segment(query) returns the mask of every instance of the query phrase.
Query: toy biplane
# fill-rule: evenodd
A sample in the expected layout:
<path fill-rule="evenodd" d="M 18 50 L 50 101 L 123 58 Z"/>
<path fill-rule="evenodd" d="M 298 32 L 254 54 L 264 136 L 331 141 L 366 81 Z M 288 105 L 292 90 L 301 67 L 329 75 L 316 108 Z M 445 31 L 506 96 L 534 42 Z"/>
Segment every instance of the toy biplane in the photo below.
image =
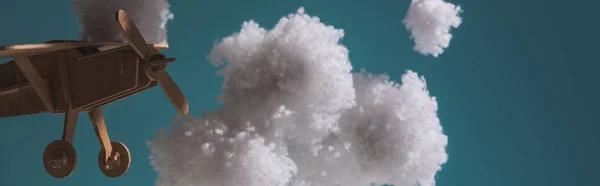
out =
<path fill-rule="evenodd" d="M 179 113 L 187 115 L 189 108 L 188 104 L 179 88 L 165 70 L 168 63 L 174 62 L 176 58 L 167 58 L 158 50 L 168 48 L 168 44 L 147 44 L 139 30 L 123 11 L 121 10 L 116 13 L 115 19 L 128 43 L 89 42 L 83 41 L 51 41 L 40 44 L 29 44 L 0 47 L 0 58 L 14 58 L 14 60 L 0 65 L 0 117 L 9 117 L 42 113 L 65 114 L 62 139 L 51 142 L 46 148 L 43 154 L 43 162 L 46 170 L 52 177 L 61 178 L 69 176 L 74 170 L 77 163 L 77 154 L 72 144 L 78 116 L 81 111 L 88 113 L 101 147 L 98 159 L 98 164 L 102 172 L 109 177 L 118 177 L 124 174 L 129 168 L 131 159 L 129 150 L 125 145 L 119 142 L 110 141 L 101 109 L 101 107 L 149 89 L 159 85 Z"/>

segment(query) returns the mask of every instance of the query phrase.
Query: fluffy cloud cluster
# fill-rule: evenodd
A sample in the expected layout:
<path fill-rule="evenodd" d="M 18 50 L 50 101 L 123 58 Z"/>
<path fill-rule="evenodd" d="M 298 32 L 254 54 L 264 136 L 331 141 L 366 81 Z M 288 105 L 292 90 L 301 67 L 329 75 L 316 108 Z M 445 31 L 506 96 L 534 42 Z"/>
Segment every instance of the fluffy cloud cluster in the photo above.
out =
<path fill-rule="evenodd" d="M 158 173 L 157 185 L 196 185 L 260 186 L 309 185 L 368 185 L 372 183 L 386 183 L 404 186 L 414 185 L 435 186 L 435 175 L 447 160 L 446 148 L 447 140 L 437 116 L 437 103 L 427 90 L 425 79 L 411 70 L 402 75 L 401 83 L 390 81 L 386 75 L 376 75 L 363 71 L 353 74 L 347 48 L 340 44 L 344 31 L 322 23 L 318 17 L 308 16 L 301 7 L 297 13 L 282 17 L 274 28 L 266 30 L 253 21 L 244 22 L 240 31 L 221 40 L 209 54 L 209 61 L 216 66 L 224 66 L 220 73 L 225 79 L 220 100 L 224 107 L 199 118 L 188 116 L 178 116 L 170 129 L 162 129 L 153 141 L 148 142 L 152 154 L 151 161 Z"/>
<path fill-rule="evenodd" d="M 443 53 L 444 49 L 448 47 L 452 36 L 450 33 L 451 28 L 456 28 L 461 24 L 462 20 L 459 15 L 462 11 L 460 7 L 444 1 L 442 0 L 413 0 L 406 16 L 403 22 L 408 30 L 410 31 L 415 43 L 414 50 L 415 50 L 424 55 L 430 55 L 437 57 Z"/>
<path fill-rule="evenodd" d="M 74 0 L 74 11 L 79 17 L 81 26 L 83 30 L 79 38 L 83 40 L 105 42 L 127 42 L 121 33 L 115 20 L 115 13 L 120 9 L 124 10 L 136 25 L 148 43 L 167 43 L 166 24 L 169 19 L 173 19 L 173 15 L 169 10 L 169 3 L 165 0 Z"/>

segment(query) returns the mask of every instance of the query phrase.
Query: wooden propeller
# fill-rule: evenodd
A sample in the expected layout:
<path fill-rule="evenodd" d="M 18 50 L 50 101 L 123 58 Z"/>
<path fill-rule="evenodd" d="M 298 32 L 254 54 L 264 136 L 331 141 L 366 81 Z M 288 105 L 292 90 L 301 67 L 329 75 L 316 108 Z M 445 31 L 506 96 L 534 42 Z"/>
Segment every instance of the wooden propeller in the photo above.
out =
<path fill-rule="evenodd" d="M 140 58 L 147 61 L 147 64 L 152 64 L 165 63 L 164 59 L 156 62 L 150 61 L 153 55 L 159 55 L 158 50 L 149 46 L 138 29 L 123 10 L 119 10 L 116 14 L 115 18 L 120 27 L 121 30 L 126 39 Z M 163 70 L 155 70 L 151 67 L 154 65 L 147 65 L 146 73 L 151 80 L 157 81 L 168 98 L 179 113 L 186 114 L 189 112 L 189 105 L 180 89 L 179 88 L 168 73 Z"/>

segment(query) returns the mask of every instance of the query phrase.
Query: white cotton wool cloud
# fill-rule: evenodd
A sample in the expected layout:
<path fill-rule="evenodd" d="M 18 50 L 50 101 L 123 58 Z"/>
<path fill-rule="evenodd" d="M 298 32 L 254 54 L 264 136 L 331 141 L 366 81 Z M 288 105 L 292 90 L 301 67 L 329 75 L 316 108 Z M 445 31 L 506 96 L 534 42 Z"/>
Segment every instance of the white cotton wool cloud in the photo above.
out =
<path fill-rule="evenodd" d="M 417 183 L 422 186 L 430 186 L 435 185 L 435 174 L 447 160 L 445 149 L 447 142 L 447 136 L 443 134 L 442 128 L 437 115 L 437 102 L 435 98 L 430 96 L 427 90 L 425 79 L 409 69 L 402 77 L 402 85 L 389 81 L 387 76 L 381 75 L 377 76 L 363 72 L 355 75 L 354 84 L 357 91 L 357 106 L 345 113 L 340 122 L 345 124 L 342 134 L 351 142 L 356 157 L 360 163 L 363 176 L 368 177 L 379 183 L 393 183 L 397 185 L 413 185 Z"/>
<path fill-rule="evenodd" d="M 449 46 L 452 36 L 450 32 L 451 28 L 457 28 L 462 23 L 462 19 L 459 15 L 462 11 L 461 7 L 441 0 L 413 0 L 403 21 L 407 29 L 410 30 L 411 36 L 414 39 L 415 45 L 413 49 L 424 55 L 430 55 L 437 57 L 445 51 L 443 50 Z"/>
<path fill-rule="evenodd" d="M 175 121 L 178 125 L 171 131 L 161 131 L 157 137 L 150 145 L 152 152 L 152 163 L 159 172 L 157 185 L 168 185 L 172 186 L 183 185 L 200 185 L 204 186 L 221 185 L 229 185 L 233 186 L 242 185 L 256 186 L 269 185 L 277 186 L 286 184 L 297 170 L 293 161 L 286 156 L 285 151 L 281 151 L 272 143 L 266 143 L 263 137 L 255 132 L 252 126 L 248 125 L 234 129 L 229 129 L 227 125 L 218 119 L 201 119 L 188 116 L 180 116 L 179 121 Z"/>
<path fill-rule="evenodd" d="M 238 111 L 240 107 L 246 107 L 242 114 L 251 117 L 265 113 L 270 114 L 279 108 L 294 111 L 282 124 L 276 121 L 271 125 L 264 125 L 258 126 L 259 130 L 266 130 L 274 127 L 286 129 L 288 137 L 304 141 L 317 140 L 332 130 L 337 130 L 336 122 L 342 111 L 355 105 L 355 98 L 351 72 L 352 68 L 348 56 L 348 50 L 338 42 L 344 35 L 344 31 L 325 25 L 316 17 L 311 17 L 300 10 L 296 13 L 280 19 L 278 24 L 271 30 L 267 31 L 252 20 L 244 23 L 240 32 L 224 39 L 213 50 L 209 55 L 209 60 L 215 65 L 222 65 L 227 62 L 221 73 L 225 77 L 224 90 L 221 98 L 227 114 Z M 237 108 L 230 111 L 229 106 L 233 106 Z M 248 109 L 258 113 L 248 113 Z"/>
<path fill-rule="evenodd" d="M 398 186 L 412 186 L 417 183 L 422 186 L 435 186 L 435 175 L 447 160 L 445 149 L 447 142 L 447 136 L 443 134 L 442 128 L 437 115 L 437 104 L 435 97 L 431 97 L 427 91 L 425 79 L 411 70 L 402 76 L 402 84 L 393 83 L 386 75 L 375 75 L 364 72 L 354 74 L 354 84 L 356 91 L 356 106 L 346 111 L 339 120 L 341 128 L 339 132 L 333 133 L 324 140 L 318 157 L 312 156 L 302 145 L 294 144 L 289 147 L 290 155 L 298 167 L 297 178 L 313 185 L 367 185 L 371 182 L 380 183 L 392 183 Z"/>
<path fill-rule="evenodd" d="M 79 17 L 81 26 L 83 31 L 80 34 L 80 39 L 89 41 L 108 42 L 127 42 L 121 33 L 115 20 L 115 13 L 120 9 L 124 10 L 136 25 L 148 43 L 167 43 L 167 35 L 166 24 L 168 20 L 173 19 L 173 15 L 169 10 L 170 5 L 167 0 L 74 0 L 74 11 Z"/>
<path fill-rule="evenodd" d="M 240 186 L 306 186 L 325 185 L 366 186 L 373 182 L 394 184 L 398 186 L 412 186 L 418 183 L 423 186 L 435 186 L 435 175 L 448 158 L 445 149 L 447 142 L 437 115 L 437 102 L 427 91 L 425 79 L 410 71 L 403 75 L 401 84 L 392 82 L 385 75 L 372 75 L 366 72 L 353 73 L 346 47 L 340 44 L 344 31 L 323 23 L 317 17 L 307 15 L 302 7 L 295 13 L 281 18 L 275 27 L 269 30 L 262 28 L 254 21 L 245 21 L 240 31 L 225 38 L 215 45 L 207 59 L 216 66 L 224 66 L 220 72 L 225 78 L 221 98 L 222 108 L 205 114 L 201 119 L 190 116 L 178 116 L 170 129 L 163 129 L 148 144 L 151 150 L 151 161 L 158 174 L 157 186 L 202 186 L 217 185 Z"/>

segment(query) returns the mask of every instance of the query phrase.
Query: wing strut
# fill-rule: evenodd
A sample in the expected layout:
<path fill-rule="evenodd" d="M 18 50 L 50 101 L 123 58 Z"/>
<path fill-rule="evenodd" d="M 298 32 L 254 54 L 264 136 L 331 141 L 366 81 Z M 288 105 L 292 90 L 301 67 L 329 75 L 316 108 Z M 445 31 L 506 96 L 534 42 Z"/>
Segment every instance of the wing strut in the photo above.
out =
<path fill-rule="evenodd" d="M 14 61 L 22 72 L 23 74 L 30 83 L 46 107 L 50 113 L 54 113 L 55 109 L 54 108 L 54 104 L 52 99 L 51 94 L 47 80 L 42 78 L 37 70 L 31 62 L 27 56 L 16 56 Z"/>

